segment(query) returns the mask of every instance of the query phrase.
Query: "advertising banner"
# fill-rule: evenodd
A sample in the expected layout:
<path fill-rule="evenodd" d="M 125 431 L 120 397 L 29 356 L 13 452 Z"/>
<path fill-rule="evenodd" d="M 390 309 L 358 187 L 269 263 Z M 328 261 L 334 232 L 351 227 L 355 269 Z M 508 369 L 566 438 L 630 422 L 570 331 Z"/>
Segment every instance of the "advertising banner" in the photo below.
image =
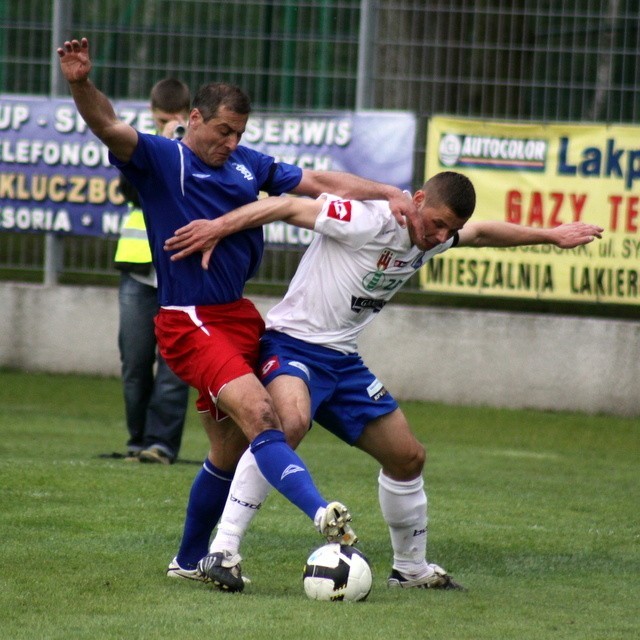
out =
<path fill-rule="evenodd" d="M 110 236 L 118 234 L 127 210 L 117 186 L 119 173 L 109 163 L 106 147 L 90 132 L 70 99 L 26 96 L 0 96 L 0 231 L 25 232 L 53 232 L 59 234 Z M 251 115 L 242 144 L 303 168 L 354 172 L 361 176 L 409 189 L 412 179 L 415 136 L 415 116 L 404 112 L 334 112 L 323 114 L 310 112 L 296 115 Z M 141 131 L 152 132 L 153 123 L 147 102 L 113 101 L 118 116 Z M 264 231 L 268 242 L 278 245 L 309 244 L 309 235 L 277 225 Z"/>
<path fill-rule="evenodd" d="M 444 170 L 454 170 L 465 174 L 473 181 L 477 194 L 477 207 L 472 219 L 499 220 L 549 229 L 565 222 L 580 221 L 601 225 L 604 229 L 603 239 L 575 249 L 564 250 L 548 245 L 495 249 L 456 248 L 427 263 L 421 274 L 421 287 L 432 292 L 590 302 L 637 304 L 640 300 L 640 127 L 625 126 L 494 122 L 434 116 L 428 125 L 426 177 Z"/>

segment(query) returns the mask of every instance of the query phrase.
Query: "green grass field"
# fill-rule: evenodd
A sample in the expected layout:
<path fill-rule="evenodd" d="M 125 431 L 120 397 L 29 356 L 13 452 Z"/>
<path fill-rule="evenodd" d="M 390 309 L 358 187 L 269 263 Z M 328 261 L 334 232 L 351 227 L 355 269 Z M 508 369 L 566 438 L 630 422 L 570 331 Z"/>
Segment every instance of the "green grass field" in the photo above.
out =
<path fill-rule="evenodd" d="M 349 448 L 315 427 L 300 450 L 325 496 L 345 501 L 354 513 L 354 524 L 374 571 L 374 587 L 366 603 L 309 602 L 302 589 L 301 570 L 308 553 L 322 542 L 309 521 L 278 495 L 272 495 L 256 519 L 243 548 L 243 569 L 253 582 L 243 594 L 224 594 L 202 585 L 167 580 L 164 571 L 177 549 L 188 492 L 199 466 L 185 463 L 164 467 L 100 458 L 100 454 L 123 450 L 125 432 L 119 380 L 1 372 L 0 377 L 0 550 L 0 634 L 3 639 L 131 639 L 300 640 L 448 639 L 457 640 L 615 640 L 640 638 L 639 421 L 577 414 L 450 407 L 410 402 L 403 405 L 430 456 L 425 475 L 429 501 L 429 559 L 442 565 L 468 588 L 468 592 L 388 591 L 384 583 L 390 567 L 390 548 L 377 503 L 377 465 L 363 454 Z M 185 460 L 201 461 L 206 453 L 205 438 L 192 408 L 181 454 Z"/>

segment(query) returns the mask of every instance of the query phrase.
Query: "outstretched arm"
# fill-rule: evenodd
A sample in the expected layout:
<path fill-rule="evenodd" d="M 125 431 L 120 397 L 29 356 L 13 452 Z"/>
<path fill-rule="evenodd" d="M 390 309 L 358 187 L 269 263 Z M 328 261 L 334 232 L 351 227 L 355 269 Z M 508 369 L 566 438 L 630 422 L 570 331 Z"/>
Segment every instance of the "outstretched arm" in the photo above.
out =
<path fill-rule="evenodd" d="M 86 37 L 79 40 L 66 41 L 63 46 L 57 49 L 60 60 L 61 70 L 69 85 L 73 99 L 79 112 L 93 133 L 106 144 L 116 158 L 124 162 L 129 160 L 137 144 L 137 132 L 131 127 L 118 119 L 112 105 L 106 96 L 95 87 L 89 78 L 92 65 L 89 53 L 89 46 Z"/>
<path fill-rule="evenodd" d="M 494 221 L 467 222 L 459 232 L 459 247 L 469 246 L 478 247 L 504 247 L 540 244 L 552 244 L 564 249 L 569 249 L 592 242 L 596 238 L 601 238 L 604 229 L 598 226 L 581 222 L 572 222 L 548 229 L 544 229 L 524 226 L 511 223 Z"/>
<path fill-rule="evenodd" d="M 281 196 L 265 198 L 243 206 L 213 220 L 196 220 L 176 230 L 174 236 L 165 241 L 164 247 L 165 251 L 178 251 L 170 257 L 173 262 L 199 251 L 203 254 L 201 263 L 203 268 L 207 270 L 211 255 L 215 247 L 222 238 L 245 229 L 258 227 L 273 221 L 281 220 L 302 228 L 313 229 L 318 215 L 322 209 L 323 201 L 300 197 Z"/>
<path fill-rule="evenodd" d="M 330 193 L 351 200 L 387 200 L 392 213 L 402 228 L 406 227 L 406 218 L 410 219 L 417 231 L 421 233 L 423 224 L 422 217 L 418 215 L 417 208 L 413 201 L 411 195 L 394 186 L 369 180 L 347 172 L 303 170 L 301 182 L 292 192 L 298 195 L 305 195 L 315 198 L 324 193 Z"/>

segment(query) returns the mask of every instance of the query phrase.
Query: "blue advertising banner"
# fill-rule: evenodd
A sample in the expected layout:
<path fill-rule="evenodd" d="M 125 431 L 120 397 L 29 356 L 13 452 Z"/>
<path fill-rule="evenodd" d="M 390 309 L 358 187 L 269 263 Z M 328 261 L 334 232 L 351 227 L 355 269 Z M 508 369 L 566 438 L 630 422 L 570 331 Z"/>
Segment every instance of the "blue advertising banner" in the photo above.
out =
<path fill-rule="evenodd" d="M 70 99 L 27 96 L 2 96 L 0 100 L 0 231 L 25 232 L 47 232 L 76 235 L 112 236 L 118 235 L 127 210 L 117 186 L 119 173 L 109 163 L 106 147 L 90 132 Z M 415 117 L 409 112 L 360 112 L 335 112 L 320 114 L 251 116 L 241 143 L 286 162 L 310 169 L 345 171 L 411 190 L 415 136 Z M 118 116 L 142 132 L 152 132 L 153 124 L 147 101 L 113 101 Z M 307 244 L 310 239 L 276 229 L 264 233 L 268 242 L 275 244 Z"/>

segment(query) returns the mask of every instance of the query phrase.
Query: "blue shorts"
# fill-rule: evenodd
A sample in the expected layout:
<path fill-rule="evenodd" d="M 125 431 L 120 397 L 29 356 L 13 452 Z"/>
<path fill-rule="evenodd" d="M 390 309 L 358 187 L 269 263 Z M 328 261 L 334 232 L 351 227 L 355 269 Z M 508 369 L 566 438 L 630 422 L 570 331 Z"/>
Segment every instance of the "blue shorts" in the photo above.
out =
<path fill-rule="evenodd" d="M 344 354 L 335 350 L 302 341 L 276 331 L 268 331 L 261 337 L 259 376 L 265 386 L 279 375 L 290 375 L 302 379 L 308 386 L 311 399 L 311 418 L 351 446 L 359 438 L 367 424 L 378 417 L 388 414 L 398 408 L 398 404 L 382 384 L 367 368 L 358 354 Z"/>

